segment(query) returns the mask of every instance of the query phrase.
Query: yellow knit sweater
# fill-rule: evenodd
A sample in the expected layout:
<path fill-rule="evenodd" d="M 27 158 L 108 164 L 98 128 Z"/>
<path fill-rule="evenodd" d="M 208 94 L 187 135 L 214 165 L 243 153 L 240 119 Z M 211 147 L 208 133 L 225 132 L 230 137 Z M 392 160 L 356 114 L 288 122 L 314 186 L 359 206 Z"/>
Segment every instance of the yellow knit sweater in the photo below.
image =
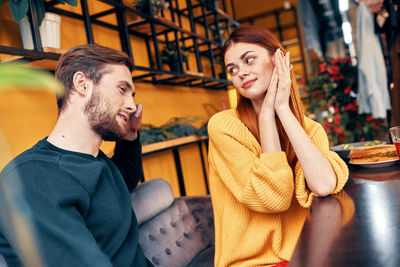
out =
<path fill-rule="evenodd" d="M 315 196 L 307 187 L 303 172 L 299 162 L 296 166 L 293 179 L 293 172 L 289 165 L 284 152 L 275 152 L 261 153 L 261 146 L 248 129 L 238 118 L 235 110 L 227 110 L 216 114 L 211 118 L 208 125 L 209 141 L 210 185 L 215 221 L 215 266 L 265 266 L 272 265 L 285 260 L 289 261 L 291 257 L 312 200 Z M 329 144 L 327 136 L 321 125 L 305 117 L 305 130 L 313 141 L 329 160 L 337 176 L 337 186 L 333 193 L 339 192 L 345 184 L 348 178 L 348 168 L 336 153 L 329 151 Z"/>

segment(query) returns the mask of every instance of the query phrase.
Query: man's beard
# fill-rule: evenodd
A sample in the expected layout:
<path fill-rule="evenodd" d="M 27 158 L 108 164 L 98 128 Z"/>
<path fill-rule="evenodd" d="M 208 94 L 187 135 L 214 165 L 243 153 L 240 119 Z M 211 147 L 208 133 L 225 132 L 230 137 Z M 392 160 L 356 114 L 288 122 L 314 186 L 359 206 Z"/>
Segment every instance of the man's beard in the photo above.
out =
<path fill-rule="evenodd" d="M 101 97 L 100 93 L 96 92 L 96 88 L 94 88 L 94 91 L 90 99 L 86 104 L 84 108 L 84 112 L 87 116 L 90 125 L 93 131 L 100 136 L 103 140 L 108 141 L 114 141 L 122 139 L 125 133 L 121 127 L 116 120 L 116 114 L 112 114 L 111 110 L 112 110 L 111 106 L 105 97 Z"/>

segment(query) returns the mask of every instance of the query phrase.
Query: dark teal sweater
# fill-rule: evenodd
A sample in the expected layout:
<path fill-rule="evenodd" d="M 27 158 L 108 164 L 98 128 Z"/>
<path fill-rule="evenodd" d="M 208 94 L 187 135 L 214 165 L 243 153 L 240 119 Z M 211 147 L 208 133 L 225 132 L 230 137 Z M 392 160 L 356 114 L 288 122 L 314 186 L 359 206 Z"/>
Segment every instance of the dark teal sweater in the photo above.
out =
<path fill-rule="evenodd" d="M 44 139 L 17 157 L 4 168 L 0 175 L 0 252 L 6 260 L 9 266 L 20 266 L 21 262 L 15 251 L 16 246 L 14 237 L 11 232 L 10 211 L 7 206 L 7 200 L 14 200 L 14 210 L 19 210 L 31 226 L 39 254 L 45 266 L 91 267 L 112 266 L 147 266 L 148 262 L 138 244 L 138 227 L 136 218 L 131 207 L 130 196 L 127 185 L 132 188 L 134 185 L 125 182 L 120 172 L 111 160 L 101 150 L 97 157 L 87 154 L 63 150 L 51 144 Z M 129 161 L 134 170 L 138 164 L 134 162 L 135 156 L 129 157 L 129 149 L 123 149 L 121 145 L 116 148 L 114 159 L 127 160 L 128 168 L 123 170 L 129 173 Z M 139 141 L 125 143 L 137 154 Z"/>

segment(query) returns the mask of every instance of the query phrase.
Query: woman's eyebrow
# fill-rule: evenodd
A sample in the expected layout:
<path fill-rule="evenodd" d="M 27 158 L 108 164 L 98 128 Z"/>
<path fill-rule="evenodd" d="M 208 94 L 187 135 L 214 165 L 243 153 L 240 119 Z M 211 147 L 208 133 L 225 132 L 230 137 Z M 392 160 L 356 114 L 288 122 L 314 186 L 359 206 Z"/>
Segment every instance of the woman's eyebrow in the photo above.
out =
<path fill-rule="evenodd" d="M 247 51 L 243 53 L 240 57 L 241 61 L 242 60 L 246 57 L 248 53 L 255 52 L 253 51 L 249 50 L 251 51 Z M 236 65 L 233 63 L 229 63 L 225 66 L 228 67 L 232 65 Z"/>

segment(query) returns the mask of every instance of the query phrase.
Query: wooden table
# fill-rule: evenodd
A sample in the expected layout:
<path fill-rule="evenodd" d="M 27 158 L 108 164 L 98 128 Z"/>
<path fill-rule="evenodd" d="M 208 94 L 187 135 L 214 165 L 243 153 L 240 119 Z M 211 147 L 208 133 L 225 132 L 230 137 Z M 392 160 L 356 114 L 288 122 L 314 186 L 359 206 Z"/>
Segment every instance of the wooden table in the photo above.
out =
<path fill-rule="evenodd" d="M 396 267 L 400 266 L 400 164 L 394 166 L 377 169 L 364 169 L 351 167 L 349 182 L 338 196 L 332 196 L 324 198 L 318 198 L 313 201 L 310 214 L 304 225 L 289 266 L 314 267 L 322 266 L 326 267 L 335 266 L 345 267 L 350 266 L 373 266 Z"/>

